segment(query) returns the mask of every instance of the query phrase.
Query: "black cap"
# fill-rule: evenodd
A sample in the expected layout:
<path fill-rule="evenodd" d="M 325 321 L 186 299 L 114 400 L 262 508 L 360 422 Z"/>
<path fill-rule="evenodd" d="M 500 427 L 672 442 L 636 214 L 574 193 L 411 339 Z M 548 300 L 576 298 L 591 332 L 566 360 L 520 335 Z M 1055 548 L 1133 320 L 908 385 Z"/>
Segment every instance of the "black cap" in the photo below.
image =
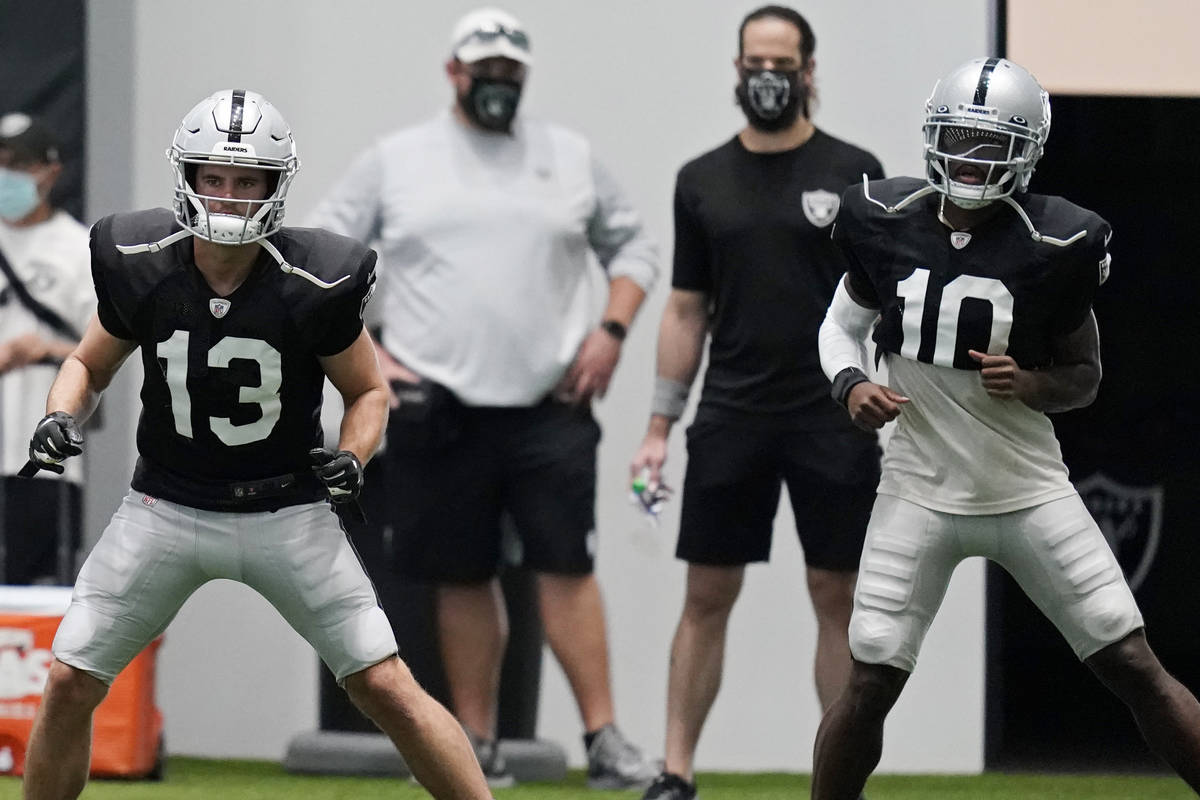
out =
<path fill-rule="evenodd" d="M 39 120 L 22 113 L 11 113 L 0 116 L 0 151 L 10 152 L 10 164 L 57 163 L 60 159 L 58 142 L 47 126 Z"/>

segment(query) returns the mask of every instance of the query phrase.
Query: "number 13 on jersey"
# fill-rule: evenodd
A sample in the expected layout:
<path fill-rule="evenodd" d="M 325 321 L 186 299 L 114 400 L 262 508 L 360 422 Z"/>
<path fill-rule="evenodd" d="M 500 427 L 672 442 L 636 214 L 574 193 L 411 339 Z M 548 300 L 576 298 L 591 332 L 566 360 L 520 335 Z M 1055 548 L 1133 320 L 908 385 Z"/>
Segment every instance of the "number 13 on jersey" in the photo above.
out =
<path fill-rule="evenodd" d="M 260 385 L 240 387 L 238 399 L 240 403 L 257 405 L 262 412 L 259 419 L 245 425 L 234 425 L 229 417 L 208 417 L 210 429 L 219 440 L 229 446 L 245 445 L 265 439 L 270 435 L 280 417 L 281 407 L 279 392 L 282 381 L 282 358 L 280 353 L 267 342 L 257 339 L 232 336 L 226 336 L 208 350 L 207 365 L 212 368 L 227 368 L 234 359 L 251 360 L 259 366 Z M 177 330 L 171 337 L 157 346 L 156 356 L 166 362 L 165 375 L 169 391 L 176 432 L 184 437 L 193 438 L 191 414 L 192 402 L 187 389 L 189 332 Z"/>

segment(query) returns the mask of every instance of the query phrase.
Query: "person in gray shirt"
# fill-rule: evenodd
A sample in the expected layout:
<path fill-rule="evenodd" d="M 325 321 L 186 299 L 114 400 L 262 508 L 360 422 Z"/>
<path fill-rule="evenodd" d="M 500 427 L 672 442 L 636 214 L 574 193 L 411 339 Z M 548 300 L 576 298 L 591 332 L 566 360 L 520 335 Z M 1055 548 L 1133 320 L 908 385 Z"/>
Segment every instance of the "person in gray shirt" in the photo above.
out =
<path fill-rule="evenodd" d="M 389 487 L 395 510 L 397 569 L 406 577 L 438 584 L 437 625 L 452 707 L 476 744 L 476 751 L 493 786 L 511 783 L 511 775 L 496 749 L 497 690 L 508 625 L 496 574 L 501 562 L 502 518 L 511 517 L 520 540 L 523 565 L 536 572 L 541 617 L 547 639 L 569 680 L 583 719 L 591 787 L 644 787 L 657 771 L 614 725 L 603 604 L 594 574 L 596 449 L 601 434 L 589 404 L 604 395 L 620 357 L 623 338 L 659 272 L 658 255 L 639 218 L 580 134 L 516 114 L 532 59 L 529 38 L 518 20 L 498 9 L 482 9 L 465 15 L 455 27 L 446 72 L 456 96 L 450 110 L 383 138 L 360 156 L 311 217 L 314 223 L 378 246 L 380 257 L 380 361 L 394 393 L 388 448 Z"/>

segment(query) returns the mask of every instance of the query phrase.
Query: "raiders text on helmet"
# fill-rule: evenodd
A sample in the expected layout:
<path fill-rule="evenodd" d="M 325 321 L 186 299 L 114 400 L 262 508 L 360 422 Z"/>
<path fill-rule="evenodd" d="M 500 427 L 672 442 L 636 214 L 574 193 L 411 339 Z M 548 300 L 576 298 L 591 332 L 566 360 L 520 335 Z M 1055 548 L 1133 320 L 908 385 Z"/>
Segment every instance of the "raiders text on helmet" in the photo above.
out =
<path fill-rule="evenodd" d="M 300 165 L 289 126 L 275 107 L 261 95 L 253 91 L 233 89 L 217 92 L 199 103 L 185 116 L 167 153 L 175 174 L 174 213 L 179 224 L 198 238 L 217 243 L 235 245 L 249 243 L 271 235 L 282 226 L 287 191 Z M 268 170 L 268 183 L 274 185 L 272 193 L 265 200 L 249 202 L 243 215 L 209 211 L 211 202 L 225 202 L 226 198 L 207 196 L 195 191 L 194 178 L 198 164 L 228 164 Z"/>
<path fill-rule="evenodd" d="M 1026 69 L 1003 58 L 977 58 L 962 65 L 937 82 L 927 102 L 924 128 L 926 177 L 932 187 L 962 208 L 977 208 L 1027 188 L 1049 132 L 1051 118 L 1048 94 Z"/>

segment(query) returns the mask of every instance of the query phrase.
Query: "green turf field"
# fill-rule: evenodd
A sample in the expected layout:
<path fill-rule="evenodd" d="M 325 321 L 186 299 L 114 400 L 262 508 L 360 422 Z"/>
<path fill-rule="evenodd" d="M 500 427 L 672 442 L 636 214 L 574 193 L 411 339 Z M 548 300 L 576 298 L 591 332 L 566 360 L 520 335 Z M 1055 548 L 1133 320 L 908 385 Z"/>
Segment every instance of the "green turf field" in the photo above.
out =
<path fill-rule="evenodd" d="M 413 800 L 429 796 L 409 782 L 387 779 L 308 777 L 288 775 L 278 764 L 174 758 L 170 760 L 166 782 L 92 781 L 80 800 L 265 800 L 279 798 L 287 800 Z M 868 785 L 869 800 L 1193 800 L 1196 796 L 1178 779 L 1165 777 L 992 775 L 963 777 L 877 776 Z M 808 797 L 807 775 L 761 774 L 703 774 L 700 779 L 700 800 L 802 800 Z M 595 792 L 585 789 L 583 773 L 573 771 L 565 783 L 529 784 L 496 792 L 497 800 L 612 800 L 638 798 L 637 792 Z M 0 799 L 19 798 L 19 780 L 0 777 Z"/>

